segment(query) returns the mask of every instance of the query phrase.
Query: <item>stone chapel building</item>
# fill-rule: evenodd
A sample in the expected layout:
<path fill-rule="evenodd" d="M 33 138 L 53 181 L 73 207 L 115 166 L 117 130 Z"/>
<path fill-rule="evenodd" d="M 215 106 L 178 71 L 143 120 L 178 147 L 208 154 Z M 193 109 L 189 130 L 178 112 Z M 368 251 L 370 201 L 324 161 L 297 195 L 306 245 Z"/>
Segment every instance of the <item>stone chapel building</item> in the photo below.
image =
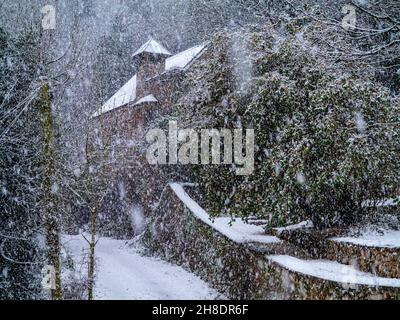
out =
<path fill-rule="evenodd" d="M 207 51 L 206 45 L 200 45 L 193 47 L 174 55 L 169 51 L 160 43 L 151 37 L 147 42 L 140 47 L 132 56 L 136 69 L 136 74 L 125 84 L 98 110 L 91 117 L 98 120 L 115 134 L 133 138 L 139 134 L 146 123 L 152 116 L 155 110 L 161 111 L 166 110 L 171 107 L 176 93 L 183 75 Z"/>

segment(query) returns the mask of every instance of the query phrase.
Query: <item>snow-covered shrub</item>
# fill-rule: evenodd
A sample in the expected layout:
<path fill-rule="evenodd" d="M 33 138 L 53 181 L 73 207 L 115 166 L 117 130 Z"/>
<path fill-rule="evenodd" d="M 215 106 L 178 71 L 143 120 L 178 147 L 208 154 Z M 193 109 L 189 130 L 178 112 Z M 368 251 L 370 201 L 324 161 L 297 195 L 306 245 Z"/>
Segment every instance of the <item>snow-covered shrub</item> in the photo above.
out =
<path fill-rule="evenodd" d="M 86 270 L 89 258 L 87 254 L 82 255 L 82 259 L 75 262 L 70 253 L 65 251 L 62 256 L 63 272 L 62 276 L 63 290 L 63 300 L 87 300 L 87 291 L 89 286 L 89 282 Z"/>
<path fill-rule="evenodd" d="M 208 210 L 214 215 L 225 214 L 244 217 L 255 216 L 268 219 L 273 226 L 296 222 L 309 217 L 319 228 L 346 225 L 354 222 L 365 212 L 361 202 L 367 199 L 377 199 L 395 194 L 399 179 L 400 150 L 399 99 L 391 96 L 388 89 L 373 81 L 366 66 L 355 62 L 333 61 L 320 54 L 322 49 L 311 45 L 314 36 L 312 26 L 295 28 L 291 25 L 278 31 L 271 26 L 261 31 L 242 31 L 234 34 L 218 36 L 210 45 L 210 57 L 193 70 L 185 80 L 184 93 L 176 109 L 182 127 L 203 128 L 254 128 L 256 137 L 255 172 L 250 176 L 238 177 L 231 166 L 197 166 L 188 168 L 194 182 L 199 183 Z M 251 65 L 251 78 L 238 80 L 247 82 L 246 89 L 238 85 L 237 70 L 242 64 Z M 243 50 L 245 54 L 232 53 L 232 48 Z"/>

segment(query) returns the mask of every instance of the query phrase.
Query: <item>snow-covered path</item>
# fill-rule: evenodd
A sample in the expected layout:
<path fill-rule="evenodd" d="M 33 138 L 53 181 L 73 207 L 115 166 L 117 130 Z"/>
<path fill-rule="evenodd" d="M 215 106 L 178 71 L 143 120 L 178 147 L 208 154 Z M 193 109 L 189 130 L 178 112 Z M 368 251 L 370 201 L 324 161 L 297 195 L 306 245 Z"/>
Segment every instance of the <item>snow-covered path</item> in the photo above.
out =
<path fill-rule="evenodd" d="M 179 267 L 155 258 L 142 256 L 134 249 L 127 247 L 124 241 L 102 238 L 98 243 L 96 247 L 96 252 L 97 262 L 95 296 L 96 299 L 105 300 L 138 300 L 142 299 L 155 300 L 173 300 L 214 299 L 220 295 L 217 292 L 209 287 L 206 283 L 196 276 Z M 87 252 L 87 245 L 81 236 L 64 236 L 63 241 L 64 245 L 73 257 L 73 261 L 80 261 L 84 252 Z"/>

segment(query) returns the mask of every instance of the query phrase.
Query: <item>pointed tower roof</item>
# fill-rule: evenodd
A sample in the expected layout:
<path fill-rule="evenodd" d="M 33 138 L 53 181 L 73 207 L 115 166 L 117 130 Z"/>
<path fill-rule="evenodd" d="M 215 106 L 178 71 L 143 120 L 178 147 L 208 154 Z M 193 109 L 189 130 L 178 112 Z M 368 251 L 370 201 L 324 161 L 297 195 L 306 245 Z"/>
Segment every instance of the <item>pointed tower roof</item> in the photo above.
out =
<path fill-rule="evenodd" d="M 136 57 L 142 53 L 149 53 L 163 55 L 172 56 L 172 54 L 161 44 L 157 41 L 150 37 L 148 41 L 144 44 L 134 53 L 132 57 Z"/>

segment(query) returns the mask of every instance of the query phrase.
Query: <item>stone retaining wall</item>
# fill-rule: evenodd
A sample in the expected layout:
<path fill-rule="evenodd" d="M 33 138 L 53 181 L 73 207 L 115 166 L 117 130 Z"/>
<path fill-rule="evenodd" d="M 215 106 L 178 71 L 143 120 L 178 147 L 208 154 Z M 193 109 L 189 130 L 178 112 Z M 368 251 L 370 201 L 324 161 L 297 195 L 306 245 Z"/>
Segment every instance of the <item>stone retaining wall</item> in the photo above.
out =
<path fill-rule="evenodd" d="M 380 299 L 385 298 L 400 299 L 400 293 L 399 288 L 389 288 L 362 286 L 349 286 L 290 271 L 269 260 L 266 256 L 276 254 L 303 254 L 288 244 L 284 243 L 266 244 L 254 243 L 240 244 L 236 243 L 214 229 L 209 225 L 198 219 L 185 205 L 169 185 L 164 192 L 158 207 L 153 213 L 147 230 L 143 238 L 144 243 L 151 253 L 159 256 L 173 263 L 180 265 L 199 276 L 228 298 L 233 299 Z"/>
<path fill-rule="evenodd" d="M 362 271 L 374 274 L 381 277 L 394 278 L 400 278 L 400 248 L 377 247 L 373 247 L 356 244 L 335 241 L 331 239 L 346 234 L 347 229 L 343 231 L 334 229 L 322 231 L 318 231 L 310 229 L 299 229 L 297 230 L 281 232 L 278 237 L 300 248 L 309 248 L 308 253 L 312 258 L 321 259 L 327 259 L 339 262 L 344 264 L 355 265 Z"/>
<path fill-rule="evenodd" d="M 330 240 L 328 240 L 326 259 L 335 259 L 341 263 L 350 264 L 357 264 L 360 270 L 378 275 L 379 276 L 393 278 L 400 278 L 400 250 L 397 248 L 383 248 L 362 246 L 360 245 Z"/>

